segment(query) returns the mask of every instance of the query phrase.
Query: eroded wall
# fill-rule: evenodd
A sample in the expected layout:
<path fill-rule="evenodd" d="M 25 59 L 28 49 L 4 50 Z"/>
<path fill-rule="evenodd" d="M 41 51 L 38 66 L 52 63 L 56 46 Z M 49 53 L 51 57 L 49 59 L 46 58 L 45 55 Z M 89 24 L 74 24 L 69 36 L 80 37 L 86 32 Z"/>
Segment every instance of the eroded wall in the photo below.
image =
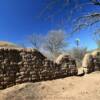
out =
<path fill-rule="evenodd" d="M 75 75 L 77 74 L 77 70 L 75 62 L 75 60 L 73 64 L 73 60 L 69 62 L 66 63 L 66 67 L 63 68 L 62 65 L 54 63 L 54 62 L 49 60 L 43 55 L 38 51 L 33 49 L 27 49 L 11 48 L 0 48 L 0 89 L 2 89 L 13 86 L 14 85 L 23 83 L 28 82 L 36 82 L 45 80 L 49 80 L 53 79 L 60 78 L 68 76 Z"/>

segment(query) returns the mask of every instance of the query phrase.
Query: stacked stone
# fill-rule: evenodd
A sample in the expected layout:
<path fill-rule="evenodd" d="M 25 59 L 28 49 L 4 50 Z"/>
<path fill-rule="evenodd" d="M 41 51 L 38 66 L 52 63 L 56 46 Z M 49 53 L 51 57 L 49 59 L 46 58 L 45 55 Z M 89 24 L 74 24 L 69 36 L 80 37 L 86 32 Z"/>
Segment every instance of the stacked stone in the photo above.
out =
<path fill-rule="evenodd" d="M 4 69 L 3 71 L 4 68 L 2 64 L 3 60 L 2 62 L 3 57 L 4 56 L 0 55 L 0 89 L 4 88 L 3 87 L 4 81 Z"/>
<path fill-rule="evenodd" d="M 96 71 L 100 71 L 100 58 L 96 57 L 91 57 L 93 58 L 89 59 L 89 62 L 87 68 L 86 66 L 87 70 L 87 73 L 90 73 Z"/>
<path fill-rule="evenodd" d="M 95 70 L 96 70 L 100 71 L 100 57 L 96 57 L 94 58 L 94 62 Z"/>
<path fill-rule="evenodd" d="M 61 69 L 60 69 L 62 73 L 62 75 L 67 76 L 77 75 L 77 70 L 78 72 L 77 68 L 75 59 L 74 59 L 69 55 L 63 54 L 65 55 L 61 55 L 57 58 L 56 63 L 60 65 L 61 67 Z"/>
<path fill-rule="evenodd" d="M 59 65 L 58 65 L 52 61 L 51 61 L 47 59 L 46 58 L 43 62 L 43 68 L 40 73 L 41 73 L 40 76 L 43 81 L 43 79 L 46 80 L 50 79 L 48 80 L 53 79 L 59 77 L 55 74 L 59 71 L 59 72 L 61 71 L 57 70 L 59 67 Z"/>
<path fill-rule="evenodd" d="M 43 63 L 42 63 L 45 58 L 41 53 L 36 50 L 23 50 L 20 52 L 21 58 L 22 56 L 22 61 L 18 63 L 20 67 L 19 69 L 19 73 L 17 73 L 16 83 L 19 83 L 17 84 L 27 82 L 32 82 L 39 81 L 40 80 L 40 76 L 39 73 L 41 69 L 42 68 L 43 70 L 42 66 L 43 68 Z"/>
<path fill-rule="evenodd" d="M 9 49 L 5 48 L 1 48 L 3 49 L 0 49 L 0 88 L 6 88 L 10 86 L 15 85 L 16 84 L 15 80 L 16 82 L 16 72 L 17 72 L 19 68 L 17 67 L 19 67 L 17 63 L 19 62 L 21 58 L 18 51 L 16 50 Z"/>
<path fill-rule="evenodd" d="M 0 48 L 0 89 L 3 89 L 12 86 L 16 84 L 18 84 L 26 82 L 36 82 L 40 81 L 47 80 L 55 79 L 65 77 L 65 76 L 76 75 L 76 65 L 75 60 L 69 57 L 64 57 L 62 61 L 58 64 L 54 62 L 49 60 L 38 51 L 34 49 L 30 49 L 12 48 Z"/>

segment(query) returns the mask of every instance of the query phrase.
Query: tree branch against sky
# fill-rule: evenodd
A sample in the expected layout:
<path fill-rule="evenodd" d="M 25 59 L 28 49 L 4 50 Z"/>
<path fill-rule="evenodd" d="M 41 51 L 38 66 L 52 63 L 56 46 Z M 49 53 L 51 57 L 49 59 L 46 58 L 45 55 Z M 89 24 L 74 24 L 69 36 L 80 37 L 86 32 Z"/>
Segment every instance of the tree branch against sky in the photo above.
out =
<path fill-rule="evenodd" d="M 64 31 L 60 30 L 51 30 L 53 31 L 49 31 L 46 37 L 46 42 L 45 40 L 44 48 L 52 54 L 50 55 L 54 55 L 52 56 L 57 57 L 62 51 L 63 53 L 63 51 L 68 45 L 68 41 L 66 41 L 67 37 L 67 36 Z"/>
<path fill-rule="evenodd" d="M 43 14 L 44 15 L 47 17 L 43 18 L 44 20 L 53 21 L 55 24 L 55 19 L 56 21 L 57 17 L 61 17 L 58 19 L 58 24 L 60 25 L 64 25 L 66 21 L 68 24 L 69 20 L 70 22 L 74 20 L 72 19 L 78 19 L 78 17 L 81 18 L 81 16 L 79 16 L 77 12 L 81 13 L 78 11 L 85 9 L 84 8 L 89 6 L 90 5 L 96 7 L 94 6 L 99 6 L 100 4 L 100 0 L 84 0 L 84 3 L 83 0 L 48 0 L 48 2 L 44 3 L 44 7 L 42 9 L 39 14 L 39 16 L 41 19 Z M 88 25 L 84 24 L 79 24 L 79 29 L 81 26 L 81 28 Z M 91 18 L 93 16 L 98 17 L 99 14 L 99 12 L 97 16 L 95 16 L 95 13 L 94 14 L 90 12 L 91 16 L 90 14 Z M 88 12 L 86 15 L 82 15 L 86 17 L 87 14 L 88 16 Z M 85 12 L 83 11 L 80 12 L 83 13 Z M 78 16 L 76 17 L 72 18 L 74 17 L 72 16 Z M 55 18 L 56 15 L 56 20 Z"/>
<path fill-rule="evenodd" d="M 40 50 L 43 42 L 43 37 L 39 34 L 33 33 L 35 34 L 33 34 L 29 36 L 28 35 L 28 39 L 33 48 L 38 49 L 36 50 Z"/>
<path fill-rule="evenodd" d="M 83 29 L 85 29 L 92 26 L 97 23 L 100 22 L 100 10 L 96 10 L 99 9 L 100 9 L 100 0 L 47 0 L 47 2 L 45 2 L 45 0 L 44 1 L 44 5 L 39 14 L 39 16 L 40 18 L 45 20 L 46 21 L 51 22 L 53 24 L 57 23 L 56 27 L 59 27 L 57 28 L 68 30 L 68 32 L 70 35 L 71 36 L 75 33 L 77 33 Z"/>
<path fill-rule="evenodd" d="M 26 41 L 25 37 L 32 34 L 33 33 L 41 33 L 43 37 L 44 36 L 45 36 L 49 30 L 61 29 L 66 31 L 69 35 L 72 31 L 74 23 L 76 25 L 77 27 L 74 33 L 78 33 L 80 34 L 75 34 L 75 36 L 71 37 L 72 38 L 68 41 L 72 43 L 72 47 L 74 45 L 72 41 L 76 39 L 76 38 L 80 38 L 81 42 L 82 40 L 82 45 L 84 45 L 86 41 L 83 38 L 84 34 L 83 33 L 84 32 L 86 36 L 87 37 L 87 41 L 91 41 L 94 45 L 93 47 L 91 46 L 88 47 L 91 48 L 96 48 L 96 46 L 92 38 L 87 35 L 89 35 L 88 33 L 92 33 L 91 29 L 89 32 L 88 31 L 86 28 L 85 33 L 84 30 L 81 30 L 81 35 L 80 32 L 75 32 L 78 30 L 78 26 L 79 24 L 80 29 L 83 28 L 89 27 L 87 22 L 86 21 L 87 21 L 92 24 L 91 25 L 94 29 L 93 23 L 98 22 L 100 17 L 100 9 L 99 2 L 100 0 L 27 0 L 29 1 L 25 0 L 0 0 L 1 15 L 0 18 L 1 19 L 0 24 L 0 39 L 3 40 L 11 41 L 19 44 L 22 43 L 22 40 L 27 42 L 24 43 L 27 45 L 28 45 L 27 41 Z M 77 24 L 77 26 L 75 23 L 75 22 L 78 18 L 83 21 L 83 17 L 85 17 L 85 23 Z M 86 20 L 90 18 L 91 20 L 89 21 L 90 20 Z M 88 46 L 87 43 L 86 45 Z M 90 17 L 91 16 L 93 17 Z"/>
<path fill-rule="evenodd" d="M 91 0 L 91 3 L 92 1 L 94 5 L 96 5 L 100 6 L 100 0 Z"/>
<path fill-rule="evenodd" d="M 81 0 L 47 0 L 49 1 L 45 3 L 45 0 L 44 1 L 44 5 L 42 9 L 41 7 L 41 10 L 39 14 L 39 17 L 43 17 L 41 16 L 45 14 L 48 12 L 49 12 L 52 14 L 46 17 L 48 18 L 49 17 L 53 17 L 53 16 L 61 14 L 61 13 L 66 11 L 64 11 L 65 9 L 68 13 L 69 8 L 67 11 L 68 6 L 70 9 L 69 13 L 70 11 L 70 15 L 72 13 L 76 13 L 73 11 L 78 10 L 80 10 L 78 9 L 85 7 L 83 6 L 93 5 L 97 4 L 95 3 L 96 2 L 99 3 L 95 0 L 95 1 L 94 3 L 94 0 L 87 0 L 87 2 L 85 1 L 86 2 L 81 2 Z M 56 11 L 53 9 L 57 8 Z M 52 11 L 52 12 L 49 11 L 53 10 Z M 59 6 L 58 8 L 56 7 Z M 59 4 L 60 2 L 60 6 Z"/>

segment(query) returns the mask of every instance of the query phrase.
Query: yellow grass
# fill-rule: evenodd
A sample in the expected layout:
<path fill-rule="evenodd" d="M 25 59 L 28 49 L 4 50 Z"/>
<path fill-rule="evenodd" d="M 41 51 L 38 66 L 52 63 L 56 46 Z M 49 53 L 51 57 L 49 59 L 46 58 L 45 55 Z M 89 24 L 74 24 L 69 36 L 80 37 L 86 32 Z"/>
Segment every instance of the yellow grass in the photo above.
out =
<path fill-rule="evenodd" d="M 17 47 L 17 45 L 13 43 L 5 41 L 0 41 L 0 47 Z"/>

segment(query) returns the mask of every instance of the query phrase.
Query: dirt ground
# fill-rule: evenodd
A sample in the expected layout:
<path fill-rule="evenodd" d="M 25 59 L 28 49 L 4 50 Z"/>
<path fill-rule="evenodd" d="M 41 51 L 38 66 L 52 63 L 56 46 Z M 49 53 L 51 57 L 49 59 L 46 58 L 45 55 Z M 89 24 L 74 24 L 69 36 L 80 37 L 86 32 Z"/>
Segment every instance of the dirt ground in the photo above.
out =
<path fill-rule="evenodd" d="M 96 72 L 89 74 L 82 77 L 68 77 L 63 79 L 59 79 L 51 81 L 42 82 L 36 83 L 27 83 L 19 85 L 14 86 L 10 88 L 3 90 L 0 91 L 0 100 L 100 100 L 100 72 Z"/>

